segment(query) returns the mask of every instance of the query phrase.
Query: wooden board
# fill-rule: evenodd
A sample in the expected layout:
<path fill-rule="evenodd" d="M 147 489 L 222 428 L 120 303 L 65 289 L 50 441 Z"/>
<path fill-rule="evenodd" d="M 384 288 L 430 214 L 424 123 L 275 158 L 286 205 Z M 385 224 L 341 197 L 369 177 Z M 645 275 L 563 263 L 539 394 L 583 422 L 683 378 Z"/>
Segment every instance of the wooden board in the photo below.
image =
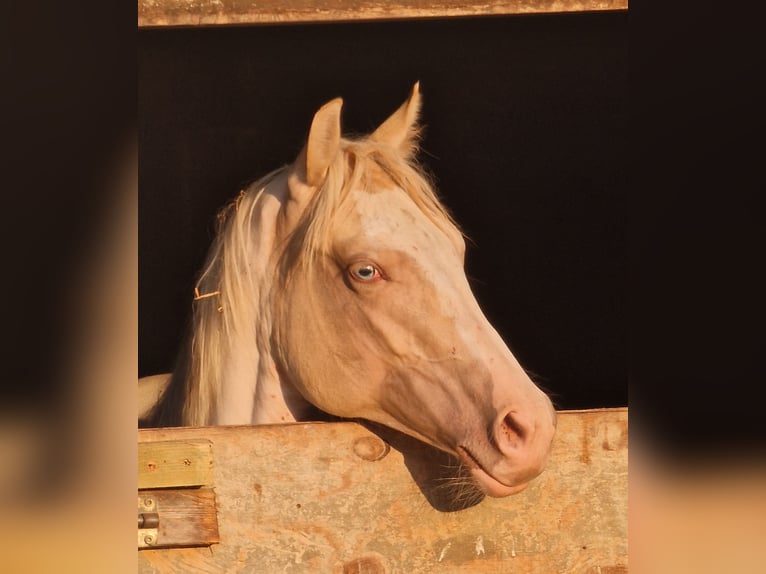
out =
<path fill-rule="evenodd" d="M 208 548 L 146 549 L 139 551 L 139 573 L 203 572 L 296 573 L 385 573 L 389 574 L 462 573 L 626 573 L 627 564 L 628 409 L 561 412 L 550 462 L 543 474 L 521 493 L 504 499 L 487 499 L 461 510 L 451 510 L 444 486 L 428 473 L 429 468 L 444 469 L 445 455 L 397 434 L 374 433 L 358 423 L 312 423 L 288 425 L 139 430 L 139 443 L 174 440 L 210 440 L 213 445 L 213 483 L 217 499 L 220 542 Z M 375 434 L 386 435 L 390 449 Z"/>
<path fill-rule="evenodd" d="M 220 542 L 217 520 L 215 494 L 212 488 L 185 488 L 181 489 L 154 489 L 142 490 L 138 493 L 142 496 L 151 495 L 156 501 L 156 508 L 160 517 L 158 528 L 157 538 L 152 546 L 156 547 L 208 546 Z"/>
<path fill-rule="evenodd" d="M 388 20 L 408 18 L 425 18 L 572 12 L 618 10 L 628 9 L 628 0 L 487 0 L 480 2 L 465 0 L 324 0 L 263 0 L 256 2 L 249 0 L 138 0 L 138 27 L 260 24 Z"/>
<path fill-rule="evenodd" d="M 138 489 L 153 488 L 210 485 L 213 479 L 213 471 L 212 444 L 209 440 L 189 439 L 182 440 L 142 442 L 138 446 Z"/>

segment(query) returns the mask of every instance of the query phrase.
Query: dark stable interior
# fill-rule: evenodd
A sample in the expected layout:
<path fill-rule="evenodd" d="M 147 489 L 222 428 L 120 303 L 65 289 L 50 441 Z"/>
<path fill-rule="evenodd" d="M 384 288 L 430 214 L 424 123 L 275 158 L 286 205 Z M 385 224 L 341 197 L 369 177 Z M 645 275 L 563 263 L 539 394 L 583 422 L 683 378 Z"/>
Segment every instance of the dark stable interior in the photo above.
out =
<path fill-rule="evenodd" d="M 626 334 L 627 214 L 627 18 L 625 13 L 577 14 L 358 23 L 152 30 L 139 31 L 139 376 L 170 371 L 190 312 L 195 278 L 211 240 L 216 212 L 247 183 L 292 160 L 302 146 L 314 111 L 333 97 L 342 96 L 344 134 L 369 133 L 405 99 L 413 83 L 419 80 L 423 97 L 422 121 L 425 127 L 420 160 L 433 175 L 442 198 L 470 239 L 465 264 L 477 300 L 516 356 L 560 409 L 626 406 L 628 399 L 628 362 Z"/>

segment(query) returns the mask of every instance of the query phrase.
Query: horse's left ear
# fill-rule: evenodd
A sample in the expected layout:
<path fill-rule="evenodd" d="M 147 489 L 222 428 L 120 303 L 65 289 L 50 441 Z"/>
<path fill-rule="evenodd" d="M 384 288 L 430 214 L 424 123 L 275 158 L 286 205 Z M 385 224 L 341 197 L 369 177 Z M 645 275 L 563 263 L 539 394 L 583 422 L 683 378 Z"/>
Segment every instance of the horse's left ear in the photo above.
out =
<path fill-rule="evenodd" d="M 419 87 L 419 82 L 416 82 L 411 91 L 409 98 L 386 120 L 374 131 L 369 139 L 390 145 L 397 149 L 404 157 L 411 157 L 416 151 L 419 132 L 418 120 L 421 102 Z"/>

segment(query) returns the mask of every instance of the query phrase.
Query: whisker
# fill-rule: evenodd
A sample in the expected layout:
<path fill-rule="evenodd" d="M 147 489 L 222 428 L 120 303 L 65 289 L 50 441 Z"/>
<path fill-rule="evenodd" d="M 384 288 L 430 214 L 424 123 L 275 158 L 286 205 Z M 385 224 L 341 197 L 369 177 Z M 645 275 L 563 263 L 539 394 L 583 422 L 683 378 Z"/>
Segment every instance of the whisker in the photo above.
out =
<path fill-rule="evenodd" d="M 447 471 L 449 474 L 434 479 L 435 485 L 434 490 L 442 498 L 450 501 L 450 505 L 454 510 L 465 509 L 478 504 L 484 498 L 484 494 L 479 489 L 470 474 L 468 467 L 460 461 L 440 465 L 442 471 Z"/>

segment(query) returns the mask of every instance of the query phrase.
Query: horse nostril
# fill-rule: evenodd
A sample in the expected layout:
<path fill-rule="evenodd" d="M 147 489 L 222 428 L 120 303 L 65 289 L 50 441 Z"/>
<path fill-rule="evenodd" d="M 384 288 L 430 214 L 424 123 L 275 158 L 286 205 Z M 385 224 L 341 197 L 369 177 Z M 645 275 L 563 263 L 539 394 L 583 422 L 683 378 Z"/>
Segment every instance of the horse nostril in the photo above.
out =
<path fill-rule="evenodd" d="M 505 448 L 517 449 L 523 445 L 527 434 L 527 430 L 520 422 L 512 411 L 509 411 L 501 421 L 497 430 L 496 440 L 501 450 L 505 450 Z"/>

